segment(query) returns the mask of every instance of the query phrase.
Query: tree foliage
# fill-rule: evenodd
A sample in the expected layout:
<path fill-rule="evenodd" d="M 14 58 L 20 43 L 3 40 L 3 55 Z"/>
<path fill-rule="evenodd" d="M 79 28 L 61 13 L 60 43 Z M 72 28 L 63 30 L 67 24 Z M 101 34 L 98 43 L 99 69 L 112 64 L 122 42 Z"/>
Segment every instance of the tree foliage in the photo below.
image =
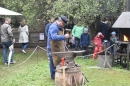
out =
<path fill-rule="evenodd" d="M 107 16 L 108 17 L 113 18 L 117 18 L 117 16 L 119 16 L 122 11 L 125 11 L 125 0 L 2 0 L 2 2 L 6 8 L 19 12 L 23 14 L 23 16 L 27 18 L 28 22 L 29 25 L 34 28 L 39 29 L 43 28 L 45 26 L 46 22 L 50 16 L 52 16 L 57 17 L 61 15 L 66 15 L 69 19 L 69 17 L 73 17 L 75 20 L 80 19 L 82 20 L 85 27 L 88 27 L 92 30 L 90 31 L 95 31 L 95 30 L 97 27 L 97 22 L 101 21 L 99 20 Z"/>
<path fill-rule="evenodd" d="M 67 15 L 68 17 L 68 18 L 73 15 L 74 19 L 78 19 L 80 18 L 83 22 L 84 26 L 89 27 L 94 34 L 96 30 L 98 25 L 98 22 L 105 17 L 113 18 L 117 18 L 117 15 L 118 17 L 123 10 L 124 12 L 125 4 L 125 0 L 58 0 L 53 3 L 53 7 L 52 10 L 47 10 L 48 14 L 53 14 L 55 16 L 59 16 L 63 14 Z"/>

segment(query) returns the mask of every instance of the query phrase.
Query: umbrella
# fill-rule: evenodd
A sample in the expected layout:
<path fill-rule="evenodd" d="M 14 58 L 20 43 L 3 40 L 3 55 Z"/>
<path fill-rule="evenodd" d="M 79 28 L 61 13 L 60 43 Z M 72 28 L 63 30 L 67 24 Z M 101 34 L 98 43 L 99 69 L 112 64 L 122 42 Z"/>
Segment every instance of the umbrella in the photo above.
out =
<path fill-rule="evenodd" d="M 9 67 L 12 55 L 12 51 L 14 48 L 13 43 L 9 48 L 10 51 L 8 57 L 8 67 Z"/>
<path fill-rule="evenodd" d="M 10 10 L 0 7 L 0 15 L 23 15 L 21 14 Z"/>

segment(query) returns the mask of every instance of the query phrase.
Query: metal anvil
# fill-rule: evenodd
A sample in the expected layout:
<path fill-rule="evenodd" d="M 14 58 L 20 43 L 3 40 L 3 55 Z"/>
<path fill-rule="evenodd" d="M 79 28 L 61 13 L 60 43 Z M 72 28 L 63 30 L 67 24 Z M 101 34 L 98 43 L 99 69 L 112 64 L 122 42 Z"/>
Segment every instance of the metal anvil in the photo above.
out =
<path fill-rule="evenodd" d="M 71 51 L 59 52 L 53 52 L 50 54 L 55 54 L 56 55 L 60 58 L 65 58 L 65 60 L 74 60 L 74 59 L 77 55 L 77 54 L 85 52 L 85 50 L 81 50 L 83 51 Z"/>
<path fill-rule="evenodd" d="M 50 54 L 54 54 L 58 56 L 60 58 L 58 59 L 65 58 L 65 61 L 67 65 L 65 66 L 75 66 L 74 58 L 78 55 L 76 54 L 79 54 L 85 52 L 85 50 L 81 50 L 83 51 L 72 51 L 58 52 L 53 52 Z M 61 66 L 60 64 L 62 63 L 58 64 Z"/>

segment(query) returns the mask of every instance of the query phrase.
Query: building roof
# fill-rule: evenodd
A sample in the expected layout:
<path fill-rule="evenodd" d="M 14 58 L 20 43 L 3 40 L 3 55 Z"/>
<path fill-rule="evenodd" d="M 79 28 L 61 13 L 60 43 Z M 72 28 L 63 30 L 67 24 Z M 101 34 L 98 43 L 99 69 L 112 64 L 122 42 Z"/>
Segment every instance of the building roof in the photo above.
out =
<path fill-rule="evenodd" d="M 130 28 L 130 12 L 122 12 L 122 13 L 113 25 L 112 28 Z"/>

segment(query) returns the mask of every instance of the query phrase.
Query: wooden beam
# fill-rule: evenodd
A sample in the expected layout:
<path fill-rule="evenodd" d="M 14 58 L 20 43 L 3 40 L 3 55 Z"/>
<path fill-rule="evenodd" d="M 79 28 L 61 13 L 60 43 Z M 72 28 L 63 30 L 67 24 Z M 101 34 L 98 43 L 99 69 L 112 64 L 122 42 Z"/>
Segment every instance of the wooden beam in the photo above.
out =
<path fill-rule="evenodd" d="M 130 11 L 130 0 L 126 0 L 126 11 Z"/>
<path fill-rule="evenodd" d="M 129 71 L 129 48 L 130 44 L 128 44 L 127 47 L 127 68 Z"/>

